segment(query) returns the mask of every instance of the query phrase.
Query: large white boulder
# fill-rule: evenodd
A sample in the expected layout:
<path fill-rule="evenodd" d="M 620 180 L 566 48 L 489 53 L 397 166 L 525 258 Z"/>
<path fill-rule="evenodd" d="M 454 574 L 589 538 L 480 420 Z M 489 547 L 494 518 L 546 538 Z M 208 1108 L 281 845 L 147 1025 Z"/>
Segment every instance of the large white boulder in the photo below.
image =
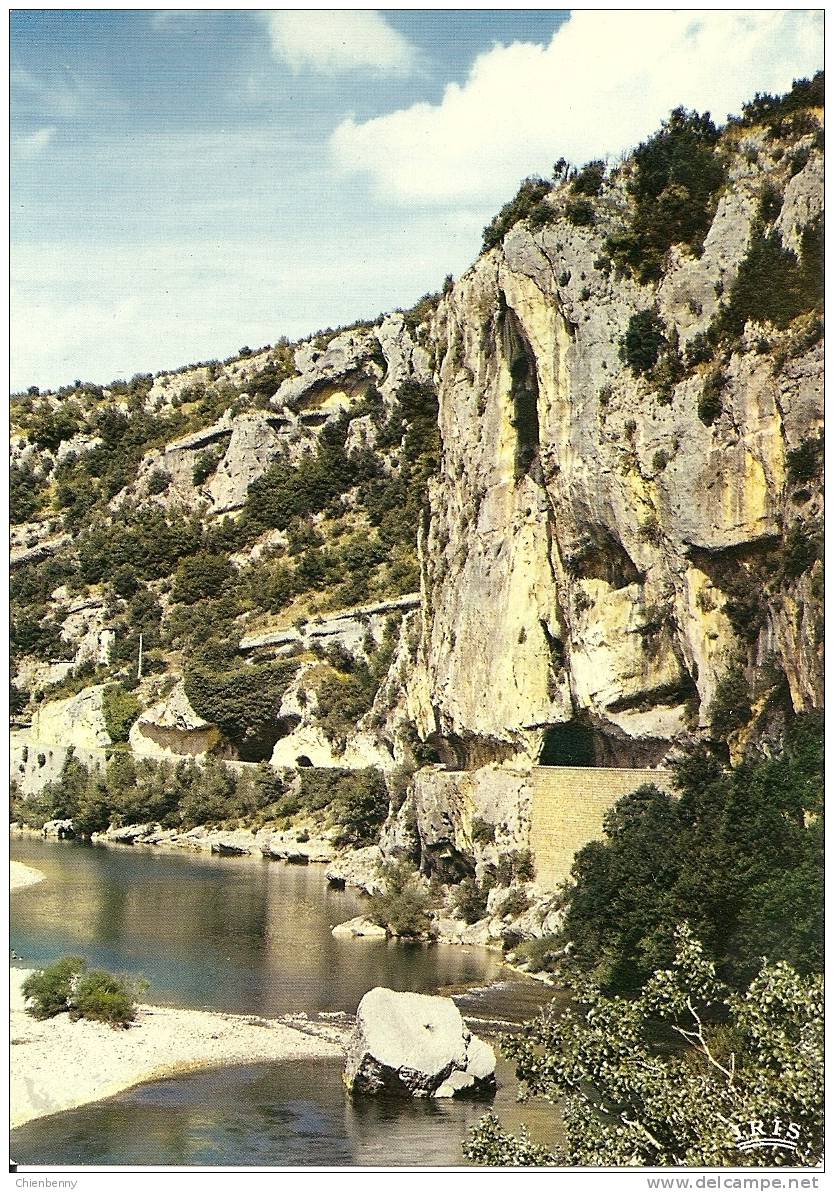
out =
<path fill-rule="evenodd" d="M 347 1051 L 344 1081 L 350 1092 L 389 1094 L 422 1097 L 441 1097 L 491 1095 L 495 1088 L 495 1055 L 491 1047 L 468 1030 L 454 1001 L 448 998 L 396 991 L 379 987 L 368 992 L 358 1006 L 355 1027 Z"/>

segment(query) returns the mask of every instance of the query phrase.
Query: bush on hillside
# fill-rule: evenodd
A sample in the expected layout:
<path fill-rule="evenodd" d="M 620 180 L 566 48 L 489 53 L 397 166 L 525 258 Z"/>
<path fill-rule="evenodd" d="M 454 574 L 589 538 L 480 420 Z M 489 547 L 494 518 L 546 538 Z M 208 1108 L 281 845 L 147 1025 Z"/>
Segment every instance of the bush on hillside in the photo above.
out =
<path fill-rule="evenodd" d="M 378 842 L 380 830 L 387 816 L 389 803 L 387 788 L 383 772 L 374 766 L 359 770 L 345 771 L 335 783 L 330 805 L 331 816 L 340 829 L 337 839 L 337 844 L 361 847 Z"/>
<path fill-rule="evenodd" d="M 665 325 L 653 309 L 645 309 L 631 316 L 628 327 L 621 340 L 620 357 L 635 375 L 648 374 L 657 362 L 662 349 L 666 343 Z"/>
<path fill-rule="evenodd" d="M 112 684 L 105 688 L 102 701 L 102 709 L 107 731 L 113 744 L 127 743 L 130 730 L 140 711 L 139 701 L 133 693 L 124 689 L 121 684 Z"/>
<path fill-rule="evenodd" d="M 765 231 L 761 222 L 754 227 L 746 256 L 741 264 L 726 304 L 720 311 L 715 323 L 715 329 L 719 335 L 739 337 L 748 321 L 768 322 L 783 330 L 799 315 L 822 308 L 823 271 L 821 246 L 822 223 L 819 217 L 803 231 L 800 258 L 784 247 L 778 230 Z"/>
<path fill-rule="evenodd" d="M 717 192 L 725 179 L 724 167 L 715 150 L 719 134 L 708 113 L 687 112 L 683 107 L 674 110 L 657 133 L 639 146 L 634 154 L 634 172 L 628 188 L 635 203 L 627 229 L 608 238 L 606 248 L 615 265 L 645 283 L 659 280 L 666 253 L 672 244 L 682 244 L 697 252 L 701 248 L 713 216 Z"/>
<path fill-rule="evenodd" d="M 486 916 L 487 902 L 490 886 L 485 882 L 480 884 L 475 877 L 470 876 L 462 879 L 454 891 L 452 900 L 455 911 L 469 924 L 473 924 Z"/>
<path fill-rule="evenodd" d="M 236 581 L 236 571 L 228 558 L 222 555 L 201 552 L 190 557 L 182 559 L 177 566 L 172 596 L 173 601 L 189 604 L 194 604 L 202 600 L 211 599 L 226 592 Z"/>
<path fill-rule="evenodd" d="M 268 756 L 280 734 L 277 713 L 281 700 L 297 669 L 297 663 L 289 661 L 249 665 L 241 664 L 219 671 L 193 666 L 186 670 L 184 680 L 185 693 L 196 713 L 210 723 L 217 725 L 227 739 L 235 745 L 244 760 L 259 761 Z"/>
<path fill-rule="evenodd" d="M 11 463 L 9 471 L 9 510 L 11 524 L 18 524 L 30 521 L 40 512 L 43 500 L 43 481 L 39 479 L 30 463 Z"/>
<path fill-rule="evenodd" d="M 501 243 L 509 230 L 522 219 L 529 218 L 541 204 L 552 188 L 551 184 L 542 178 L 528 177 L 522 183 L 515 197 L 503 207 L 484 230 L 483 235 L 482 251 L 486 252 Z"/>
<path fill-rule="evenodd" d="M 430 894 L 421 883 L 415 867 L 403 859 L 385 865 L 382 870 L 383 889 L 371 896 L 369 916 L 373 922 L 385 927 L 395 936 L 420 936 L 430 929 L 431 921 L 429 913 L 431 902 Z"/>
<path fill-rule="evenodd" d="M 594 160 L 585 164 L 571 181 L 570 188 L 573 193 L 585 195 L 592 197 L 596 196 L 600 193 L 605 179 L 606 168 L 604 160 Z"/>

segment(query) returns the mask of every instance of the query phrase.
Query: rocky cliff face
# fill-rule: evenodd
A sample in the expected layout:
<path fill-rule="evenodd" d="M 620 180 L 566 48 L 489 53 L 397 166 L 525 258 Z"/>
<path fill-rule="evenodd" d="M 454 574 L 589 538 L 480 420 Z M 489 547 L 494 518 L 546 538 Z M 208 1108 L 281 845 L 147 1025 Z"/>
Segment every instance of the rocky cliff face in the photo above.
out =
<path fill-rule="evenodd" d="M 820 434 L 822 422 L 822 346 L 751 323 L 721 357 L 720 412 L 708 423 L 698 403 L 718 353 L 682 373 L 662 395 L 619 358 L 633 316 L 652 309 L 683 355 L 708 330 L 747 253 L 764 187 L 784 186 L 777 225 L 786 244 L 795 245 L 822 205 L 820 155 L 794 174 L 768 157 L 764 139 L 749 138 L 721 197 L 699 258 L 675 250 L 658 285 L 640 285 L 613 272 L 604 245 L 627 204 L 624 187 L 615 183 L 597 202 L 595 227 L 576 227 L 564 215 L 538 232 L 516 224 L 499 248 L 484 256 L 441 303 L 434 323 L 443 454 L 421 540 L 425 597 L 419 659 L 408 688 L 420 732 L 436 742 L 445 760 L 462 769 L 505 758 L 559 760 L 561 724 L 583 729 L 597 764 L 657 765 L 678 743 L 709 727 L 722 681 L 741 668 L 759 721 L 779 698 L 799 711 L 821 704 L 820 561 L 792 559 L 797 542 L 818 532 L 819 488 L 792 474 L 790 461 Z"/>

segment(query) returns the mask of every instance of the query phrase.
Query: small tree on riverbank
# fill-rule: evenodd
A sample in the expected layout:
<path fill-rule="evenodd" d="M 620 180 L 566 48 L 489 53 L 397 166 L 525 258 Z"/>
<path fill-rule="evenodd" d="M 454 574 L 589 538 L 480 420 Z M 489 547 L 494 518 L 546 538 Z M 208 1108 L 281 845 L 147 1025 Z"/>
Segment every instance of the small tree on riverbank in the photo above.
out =
<path fill-rule="evenodd" d="M 493 1114 L 482 1120 L 463 1147 L 472 1162 L 491 1165 L 674 1166 L 812 1166 L 822 1158 L 823 1100 L 822 978 L 802 978 L 787 963 L 765 964 L 744 993 L 734 994 L 716 979 L 715 968 L 685 925 L 678 930 L 676 957 L 671 969 L 656 971 L 635 1000 L 607 996 L 590 984 L 577 985 L 578 1007 L 560 1016 L 552 1006 L 515 1035 L 501 1038 L 502 1051 L 515 1062 L 527 1092 L 563 1104 L 565 1145 L 553 1153 L 506 1134 Z M 658 1045 L 663 1030 L 685 1046 Z"/>

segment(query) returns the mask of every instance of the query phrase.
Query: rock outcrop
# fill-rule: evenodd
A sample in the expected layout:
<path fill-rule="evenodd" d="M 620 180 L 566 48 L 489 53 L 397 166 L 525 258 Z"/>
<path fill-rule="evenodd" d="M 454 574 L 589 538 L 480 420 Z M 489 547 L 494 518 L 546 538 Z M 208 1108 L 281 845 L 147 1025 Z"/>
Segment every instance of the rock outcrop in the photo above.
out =
<path fill-rule="evenodd" d="M 457 1007 L 451 999 L 376 988 L 364 995 L 357 1011 L 355 1027 L 348 1047 L 344 1073 L 345 1084 L 351 1092 L 422 1097 L 490 1096 L 495 1090 L 495 1056 L 492 1047 L 468 1031 Z"/>
<path fill-rule="evenodd" d="M 388 933 L 386 929 L 362 916 L 357 916 L 349 920 L 337 925 L 332 928 L 332 934 L 334 938 L 362 938 L 383 939 L 387 937 Z"/>
<path fill-rule="evenodd" d="M 820 210 L 819 156 L 792 178 L 769 162 L 748 171 L 722 197 L 700 258 L 675 251 L 659 286 L 639 284 L 612 271 L 605 238 L 618 227 L 626 199 L 622 181 L 612 185 L 590 228 L 557 217 L 538 232 L 517 223 L 500 246 L 482 257 L 440 303 L 434 325 L 443 452 L 440 474 L 430 485 L 430 510 L 421 539 L 425 601 L 417 666 L 409 679 L 409 702 L 422 737 L 435 743 L 448 766 L 470 769 L 491 761 L 537 759 L 548 753 L 550 730 L 565 724 L 587 731 L 596 764 L 657 766 L 678 743 L 711 726 L 711 704 L 723 678 L 740 659 L 756 696 L 764 696 L 763 665 L 784 675 L 794 711 L 820 705 L 822 699 L 818 601 L 808 588 L 816 571 L 766 587 L 783 564 L 793 533 L 813 533 L 818 521 L 817 497 L 791 479 L 791 452 L 817 438 L 822 426 L 822 345 L 787 343 L 774 363 L 778 339 L 752 326 L 726 353 L 720 376 L 720 413 L 710 419 L 698 411 L 710 368 L 689 369 L 662 394 L 622 361 L 619 350 L 634 315 L 655 308 L 681 346 L 706 332 L 747 251 L 764 186 L 784 186 L 782 221 L 794 240 Z M 756 617 L 742 625 L 738 593 L 764 587 Z"/>
<path fill-rule="evenodd" d="M 218 745 L 221 735 L 218 728 L 198 716 L 188 701 L 182 682 L 178 682 L 168 694 L 145 710 L 132 725 L 129 736 L 130 747 L 138 754 L 163 758 L 198 756 L 205 756 Z"/>

